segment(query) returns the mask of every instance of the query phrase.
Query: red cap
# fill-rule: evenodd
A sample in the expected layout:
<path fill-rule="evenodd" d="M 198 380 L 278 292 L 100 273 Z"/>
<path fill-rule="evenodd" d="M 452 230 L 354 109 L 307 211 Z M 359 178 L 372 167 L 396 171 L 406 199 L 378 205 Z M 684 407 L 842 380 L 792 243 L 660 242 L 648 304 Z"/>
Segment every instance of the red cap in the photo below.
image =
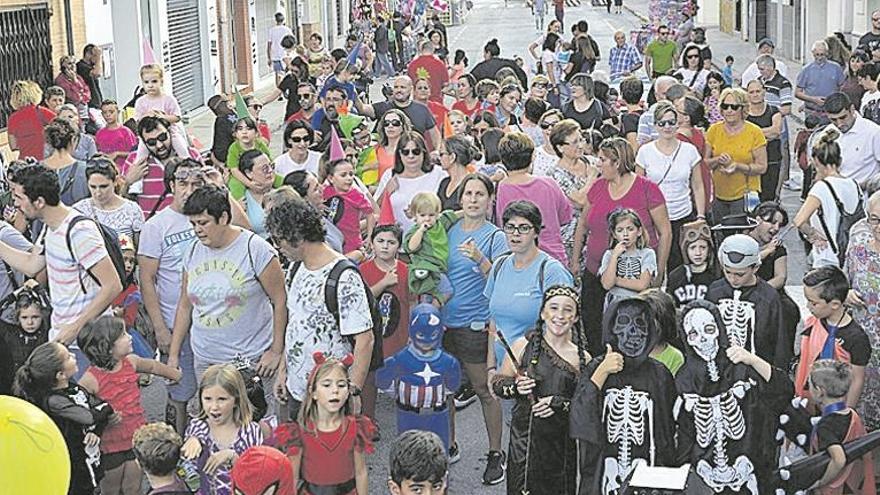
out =
<path fill-rule="evenodd" d="M 235 463 L 231 471 L 232 486 L 244 495 L 262 495 L 269 487 L 276 486 L 275 495 L 295 495 L 295 487 L 293 469 L 291 462 L 283 453 L 274 448 L 266 446 L 255 446 L 246 450 Z"/>

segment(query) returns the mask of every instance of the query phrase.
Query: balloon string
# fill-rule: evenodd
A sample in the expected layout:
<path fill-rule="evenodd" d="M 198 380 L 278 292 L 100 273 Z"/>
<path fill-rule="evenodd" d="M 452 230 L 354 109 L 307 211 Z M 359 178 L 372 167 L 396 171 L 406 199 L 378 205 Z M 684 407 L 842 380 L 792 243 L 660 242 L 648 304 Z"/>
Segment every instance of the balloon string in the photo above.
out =
<path fill-rule="evenodd" d="M 52 439 L 49 435 L 38 430 L 16 419 L 9 419 L 9 423 L 18 425 L 32 441 L 37 448 L 46 453 L 52 449 L 53 443 Z M 41 445 L 43 438 L 47 442 L 45 446 Z"/>

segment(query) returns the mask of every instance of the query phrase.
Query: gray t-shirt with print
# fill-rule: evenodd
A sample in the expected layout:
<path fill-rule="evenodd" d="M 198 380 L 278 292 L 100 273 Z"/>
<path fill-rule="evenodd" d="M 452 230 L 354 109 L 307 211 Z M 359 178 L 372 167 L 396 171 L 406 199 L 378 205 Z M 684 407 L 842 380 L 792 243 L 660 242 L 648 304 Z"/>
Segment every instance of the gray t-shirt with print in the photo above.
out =
<path fill-rule="evenodd" d="M 13 248 L 28 252 L 32 249 L 32 244 L 19 232 L 13 227 L 4 221 L 0 221 L 0 240 Z M 21 273 L 13 271 L 11 267 L 4 262 L 0 262 L 0 301 L 8 296 L 15 288 L 10 278 L 14 278 L 19 286 L 23 282 L 24 278 Z M 15 312 L 15 304 L 10 304 L 3 312 L 1 317 L 3 321 L 8 323 L 17 324 Z"/>

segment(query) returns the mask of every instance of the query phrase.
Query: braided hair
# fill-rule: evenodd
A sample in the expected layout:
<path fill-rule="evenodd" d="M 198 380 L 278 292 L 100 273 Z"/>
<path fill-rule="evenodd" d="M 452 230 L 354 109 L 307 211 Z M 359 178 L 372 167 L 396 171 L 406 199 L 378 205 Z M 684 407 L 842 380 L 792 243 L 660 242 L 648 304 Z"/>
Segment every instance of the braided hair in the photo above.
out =
<path fill-rule="evenodd" d="M 550 299 L 556 296 L 565 296 L 571 298 L 575 303 L 576 312 L 574 322 L 571 330 L 572 334 L 572 340 L 577 348 L 578 358 L 578 367 L 579 371 L 583 371 L 586 366 L 585 349 L 585 338 L 582 327 L 579 312 L 579 299 L 576 291 L 572 287 L 561 285 L 553 285 L 545 291 L 541 307 L 541 313 Z M 530 376 L 539 359 L 540 353 L 540 345 L 533 344 L 528 363 Z M 544 328 L 544 320 L 539 316 L 536 325 L 536 332 L 540 338 L 543 338 Z"/>

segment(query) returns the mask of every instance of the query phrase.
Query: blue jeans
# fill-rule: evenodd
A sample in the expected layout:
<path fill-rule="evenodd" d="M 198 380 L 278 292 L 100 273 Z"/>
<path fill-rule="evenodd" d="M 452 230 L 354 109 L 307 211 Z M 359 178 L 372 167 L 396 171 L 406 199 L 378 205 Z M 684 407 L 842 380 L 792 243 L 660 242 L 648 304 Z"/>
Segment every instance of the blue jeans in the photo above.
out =
<path fill-rule="evenodd" d="M 389 59 L 389 54 L 387 53 L 376 52 L 376 63 L 375 61 L 376 69 L 375 74 L 378 78 L 382 74 L 386 74 L 390 77 L 394 76 L 396 72 L 395 71 Z"/>

